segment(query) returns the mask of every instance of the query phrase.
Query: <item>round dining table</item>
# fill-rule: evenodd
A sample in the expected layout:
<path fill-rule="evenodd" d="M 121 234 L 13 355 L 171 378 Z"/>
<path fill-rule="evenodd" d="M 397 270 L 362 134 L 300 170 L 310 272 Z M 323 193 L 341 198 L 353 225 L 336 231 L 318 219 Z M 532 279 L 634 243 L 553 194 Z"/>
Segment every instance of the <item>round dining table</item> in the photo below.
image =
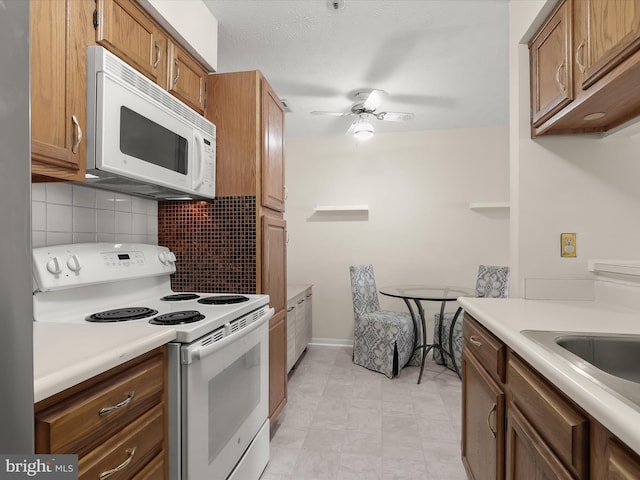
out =
<path fill-rule="evenodd" d="M 417 383 L 420 383 L 423 374 L 426 356 L 430 350 L 435 348 L 441 352 L 443 359 L 447 356 L 451 358 L 456 372 L 460 377 L 460 368 L 456 363 L 453 353 L 453 329 L 462 311 L 462 307 L 458 307 L 451 324 L 449 334 L 448 350 L 442 344 L 442 327 L 446 304 L 455 301 L 460 297 L 476 297 L 475 289 L 462 287 L 441 285 L 397 285 L 380 288 L 379 291 L 382 295 L 402 299 L 405 303 L 412 317 L 415 335 L 414 344 L 414 351 L 420 350 L 422 354 L 420 371 Z M 427 343 L 427 331 L 424 310 L 422 303 L 424 301 L 440 302 L 440 320 L 438 331 L 434 333 L 433 343 Z M 418 346 L 418 334 L 422 335 Z M 417 330 L 419 324 L 422 330 Z"/>

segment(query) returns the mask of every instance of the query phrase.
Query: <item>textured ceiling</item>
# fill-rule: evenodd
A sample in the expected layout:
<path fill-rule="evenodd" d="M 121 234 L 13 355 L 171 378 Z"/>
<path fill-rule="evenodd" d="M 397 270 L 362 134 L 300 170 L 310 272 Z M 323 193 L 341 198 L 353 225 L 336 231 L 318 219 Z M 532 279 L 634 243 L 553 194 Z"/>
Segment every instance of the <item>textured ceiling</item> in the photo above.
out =
<path fill-rule="evenodd" d="M 203 0 L 219 21 L 219 37 L 218 72 L 260 69 L 282 99 L 286 100 L 291 111 L 286 118 L 287 135 L 294 136 L 339 135 L 345 132 L 355 118 L 310 115 L 313 110 L 347 111 L 350 107 L 355 92 L 365 89 L 383 89 L 388 94 L 378 111 L 414 112 L 415 118 L 407 122 L 373 122 L 377 132 L 389 132 L 484 127 L 506 125 L 508 121 L 508 0 L 344 0 L 344 9 L 334 11 L 325 0 Z"/>

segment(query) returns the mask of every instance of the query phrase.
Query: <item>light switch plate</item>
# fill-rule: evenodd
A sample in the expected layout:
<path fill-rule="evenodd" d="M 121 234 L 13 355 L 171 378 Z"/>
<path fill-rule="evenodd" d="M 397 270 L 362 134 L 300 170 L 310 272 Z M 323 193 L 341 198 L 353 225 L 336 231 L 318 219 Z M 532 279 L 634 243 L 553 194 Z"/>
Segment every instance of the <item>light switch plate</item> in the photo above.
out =
<path fill-rule="evenodd" d="M 561 257 L 577 257 L 576 242 L 576 233 L 561 233 Z"/>

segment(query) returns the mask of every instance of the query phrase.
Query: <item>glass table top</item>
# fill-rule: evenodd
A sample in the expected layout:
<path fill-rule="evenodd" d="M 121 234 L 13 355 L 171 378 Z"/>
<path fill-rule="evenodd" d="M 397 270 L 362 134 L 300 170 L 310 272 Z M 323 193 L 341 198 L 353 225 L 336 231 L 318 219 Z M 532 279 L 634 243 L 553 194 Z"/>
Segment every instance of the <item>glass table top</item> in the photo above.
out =
<path fill-rule="evenodd" d="M 381 294 L 393 297 L 419 300 L 436 301 L 453 301 L 460 297 L 476 297 L 475 289 L 455 286 L 437 285 L 394 285 L 392 286 L 386 286 L 379 289 Z"/>

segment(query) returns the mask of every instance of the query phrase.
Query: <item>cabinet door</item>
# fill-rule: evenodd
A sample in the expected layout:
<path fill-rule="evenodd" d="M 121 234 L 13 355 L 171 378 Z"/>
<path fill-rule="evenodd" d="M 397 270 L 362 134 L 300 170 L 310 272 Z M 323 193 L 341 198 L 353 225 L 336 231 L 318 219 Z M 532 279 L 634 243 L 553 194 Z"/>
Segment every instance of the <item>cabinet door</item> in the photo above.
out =
<path fill-rule="evenodd" d="M 173 42 L 169 40 L 169 76 L 167 89 L 174 95 L 199 113 L 203 114 L 205 109 L 206 88 L 208 73 L 194 58 L 179 46 Z"/>
<path fill-rule="evenodd" d="M 284 145 L 284 111 L 280 99 L 265 79 L 263 78 L 261 83 L 262 107 L 262 133 L 263 137 L 262 146 L 262 205 L 277 211 L 284 212 L 285 208 Z"/>
<path fill-rule="evenodd" d="M 312 339 L 312 294 L 310 290 L 306 295 L 305 323 L 306 329 L 305 344 L 309 344 Z"/>
<path fill-rule="evenodd" d="M 83 181 L 85 172 L 86 141 L 83 137 L 86 127 L 86 46 L 85 36 L 90 24 L 83 24 L 84 3 L 70 0 L 30 1 L 31 82 L 32 177 L 35 181 L 56 179 L 76 181 Z"/>
<path fill-rule="evenodd" d="M 270 319 L 269 338 L 269 417 L 272 424 L 275 420 L 286 403 L 287 396 L 286 343 L 286 327 L 285 316 L 286 312 L 283 310 Z"/>
<path fill-rule="evenodd" d="M 640 2 L 636 1 L 604 0 L 580 0 L 585 11 L 581 20 L 586 23 L 586 35 L 580 40 L 576 39 L 578 46 L 584 41 L 584 47 L 576 53 L 583 59 L 582 64 L 586 70 L 584 75 L 583 86 L 587 88 L 601 78 L 640 48 Z"/>
<path fill-rule="evenodd" d="M 96 29 L 96 42 L 106 48 L 155 82 L 164 87 L 166 82 L 166 36 L 136 3 L 130 0 L 96 0 L 96 14 L 94 25 Z"/>
<path fill-rule="evenodd" d="M 557 458 L 549 447 L 513 403 L 508 405 L 507 434 L 507 445 L 506 480 L 572 480 L 572 476 Z"/>
<path fill-rule="evenodd" d="M 270 295 L 270 305 L 275 309 L 276 313 L 285 310 L 286 306 L 286 223 L 283 219 L 269 215 L 262 215 L 262 259 L 261 264 L 262 276 L 261 274 L 262 286 L 261 293 L 265 293 Z"/>
<path fill-rule="evenodd" d="M 502 389 L 489 375 L 475 357 L 463 349 L 462 369 L 462 459 L 468 474 L 472 480 L 502 480 L 504 473 L 504 420 L 505 408 L 504 401 L 505 395 Z"/>
<path fill-rule="evenodd" d="M 573 97 L 573 87 L 572 66 L 570 62 L 571 28 L 571 3 L 564 0 L 530 45 L 531 75 L 531 113 L 533 126 L 539 125 L 572 101 Z"/>
<path fill-rule="evenodd" d="M 594 479 L 615 480 L 640 480 L 640 456 L 621 443 L 614 435 L 597 422 L 591 422 L 592 429 L 591 432 L 590 478 Z"/>

